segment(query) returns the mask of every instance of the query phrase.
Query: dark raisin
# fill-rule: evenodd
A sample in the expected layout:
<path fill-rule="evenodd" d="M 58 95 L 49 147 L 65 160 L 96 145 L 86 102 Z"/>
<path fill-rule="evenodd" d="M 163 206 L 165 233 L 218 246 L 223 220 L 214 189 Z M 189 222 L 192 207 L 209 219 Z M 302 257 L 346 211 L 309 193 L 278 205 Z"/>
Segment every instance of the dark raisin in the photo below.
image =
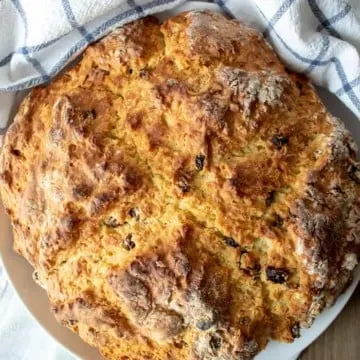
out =
<path fill-rule="evenodd" d="M 282 226 L 284 221 L 283 220 L 278 214 L 275 214 L 274 219 L 271 223 L 271 226 L 276 227 L 280 227 Z"/>
<path fill-rule="evenodd" d="M 220 336 L 216 334 L 213 334 L 210 339 L 209 344 L 211 349 L 215 352 L 216 352 L 221 348 L 222 340 Z"/>
<path fill-rule="evenodd" d="M 228 179 L 230 186 L 236 190 L 238 190 L 242 184 L 242 181 L 237 175 L 233 177 L 229 179 Z"/>
<path fill-rule="evenodd" d="M 129 74 L 132 74 L 133 73 L 133 69 L 130 68 L 128 71 Z"/>
<path fill-rule="evenodd" d="M 281 284 L 285 282 L 287 279 L 289 275 L 289 273 L 288 269 L 284 268 L 277 268 L 270 266 L 266 268 L 266 271 L 267 279 L 275 283 Z"/>
<path fill-rule="evenodd" d="M 82 298 L 76 298 L 76 303 L 82 307 L 88 307 L 88 304 L 86 300 Z"/>
<path fill-rule="evenodd" d="M 21 154 L 20 150 L 16 149 L 12 149 L 11 151 L 11 155 L 12 154 L 17 157 L 20 157 L 21 155 Z"/>
<path fill-rule="evenodd" d="M 176 348 L 181 349 L 185 346 L 186 346 L 186 342 L 182 340 L 178 341 L 174 341 L 173 343 Z"/>
<path fill-rule="evenodd" d="M 348 170 L 349 177 L 358 184 L 360 184 L 360 169 L 354 165 L 351 165 Z"/>
<path fill-rule="evenodd" d="M 256 264 L 251 270 L 251 275 L 255 280 L 259 280 L 261 276 L 261 266 L 260 264 Z"/>
<path fill-rule="evenodd" d="M 240 265 L 240 270 L 248 276 L 252 276 L 251 272 L 252 271 L 247 268 L 241 268 L 241 267 Z"/>
<path fill-rule="evenodd" d="M 136 221 L 139 221 L 140 217 L 139 210 L 136 208 L 132 208 L 129 210 L 129 214 L 131 217 L 136 219 Z"/>
<path fill-rule="evenodd" d="M 212 319 L 205 319 L 201 320 L 196 323 L 196 327 L 200 330 L 205 331 L 210 329 L 214 324 L 214 320 Z"/>
<path fill-rule="evenodd" d="M 235 248 L 239 247 L 239 245 L 232 237 L 224 236 L 223 239 L 226 245 L 231 247 Z"/>
<path fill-rule="evenodd" d="M 242 267 L 240 263 L 239 266 L 242 271 L 249 276 L 253 277 L 254 279 L 258 279 L 260 278 L 261 266 L 260 264 L 256 264 L 252 267 Z"/>
<path fill-rule="evenodd" d="M 89 110 L 84 111 L 84 113 L 83 113 L 85 118 L 88 119 L 94 120 L 96 117 L 96 111 L 93 109 Z"/>
<path fill-rule="evenodd" d="M 73 319 L 69 319 L 71 320 L 68 320 L 68 323 L 73 326 L 74 325 L 78 323 L 78 321 Z"/>
<path fill-rule="evenodd" d="M 4 181 L 8 186 L 11 186 L 13 181 L 12 175 L 11 175 L 10 171 L 6 170 L 2 173 L 0 173 L 0 181 Z"/>
<path fill-rule="evenodd" d="M 136 173 L 127 172 L 129 173 L 125 173 L 123 178 L 124 180 L 124 190 L 131 189 L 137 186 L 139 182 L 139 178 Z"/>
<path fill-rule="evenodd" d="M 178 182 L 179 183 L 177 183 L 179 187 L 183 193 L 186 193 L 190 191 L 190 186 L 187 181 L 185 177 L 181 177 Z"/>
<path fill-rule="evenodd" d="M 296 322 L 296 324 L 295 322 L 291 328 L 291 333 L 294 339 L 295 338 L 299 338 L 300 336 L 300 326 L 298 322 Z"/>
<path fill-rule="evenodd" d="M 273 190 L 269 192 L 266 198 L 265 203 L 267 207 L 271 206 L 272 202 L 273 203 L 275 199 L 275 191 Z"/>
<path fill-rule="evenodd" d="M 300 91 L 301 90 L 303 89 L 303 85 L 302 82 L 298 81 L 296 81 L 296 84 Z"/>
<path fill-rule="evenodd" d="M 254 271 L 258 273 L 258 271 L 259 273 L 261 269 L 261 265 L 257 263 L 257 264 L 254 265 L 252 269 Z"/>
<path fill-rule="evenodd" d="M 245 317 L 241 317 L 239 320 L 239 324 L 241 325 L 245 325 L 243 326 L 249 325 L 251 321 L 250 317 L 246 316 L 243 316 Z"/>
<path fill-rule="evenodd" d="M 341 187 L 340 185 L 336 185 L 330 190 L 333 192 L 339 193 L 340 194 L 345 195 L 344 191 Z"/>
<path fill-rule="evenodd" d="M 272 144 L 279 150 L 284 146 L 288 144 L 289 142 L 288 138 L 278 134 L 275 134 L 271 139 Z"/>
<path fill-rule="evenodd" d="M 132 234 L 129 234 L 125 237 L 123 245 L 124 249 L 126 249 L 128 251 L 133 250 L 131 249 L 135 248 L 136 244 L 135 243 L 132 239 Z"/>
<path fill-rule="evenodd" d="M 139 73 L 140 78 L 144 78 L 148 76 L 148 71 L 145 69 L 141 69 Z"/>
<path fill-rule="evenodd" d="M 92 187 L 86 184 L 79 184 L 72 189 L 72 194 L 75 200 L 80 200 L 85 198 L 91 195 L 92 189 Z"/>
<path fill-rule="evenodd" d="M 199 170 L 202 170 L 204 166 L 205 156 L 206 155 L 199 154 L 201 155 L 197 155 L 195 161 L 196 168 Z"/>
<path fill-rule="evenodd" d="M 185 274 L 187 274 L 185 275 L 189 274 L 189 273 L 191 269 L 191 265 L 189 263 L 185 263 L 185 265 L 184 263 L 182 269 L 184 273 Z"/>
<path fill-rule="evenodd" d="M 119 227 L 121 225 L 116 218 L 115 218 L 111 216 L 106 220 L 104 221 L 105 225 L 109 227 L 114 228 Z"/>

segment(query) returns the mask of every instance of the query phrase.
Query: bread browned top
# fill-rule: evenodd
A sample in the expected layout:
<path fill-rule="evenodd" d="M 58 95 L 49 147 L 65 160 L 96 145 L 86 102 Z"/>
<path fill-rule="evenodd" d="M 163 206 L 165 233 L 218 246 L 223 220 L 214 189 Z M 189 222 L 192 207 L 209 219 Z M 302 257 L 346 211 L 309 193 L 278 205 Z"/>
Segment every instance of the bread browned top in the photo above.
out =
<path fill-rule="evenodd" d="M 137 21 L 113 32 L 86 50 L 80 62 L 48 85 L 34 89 L 24 101 L 7 135 L 1 158 L 1 195 L 14 227 L 14 248 L 34 266 L 36 279 L 47 291 L 56 318 L 100 351 L 107 359 L 138 360 L 148 359 L 161 360 L 186 359 L 209 360 L 249 359 L 266 346 L 270 338 L 290 342 L 299 335 L 299 326 L 307 326 L 323 307 L 332 303 L 348 284 L 359 254 L 359 198 L 360 168 L 355 159 L 356 147 L 345 127 L 327 112 L 310 83 L 304 78 L 287 71 L 259 33 L 221 15 L 205 11 L 195 11 L 177 15 L 161 25 L 152 17 Z"/>

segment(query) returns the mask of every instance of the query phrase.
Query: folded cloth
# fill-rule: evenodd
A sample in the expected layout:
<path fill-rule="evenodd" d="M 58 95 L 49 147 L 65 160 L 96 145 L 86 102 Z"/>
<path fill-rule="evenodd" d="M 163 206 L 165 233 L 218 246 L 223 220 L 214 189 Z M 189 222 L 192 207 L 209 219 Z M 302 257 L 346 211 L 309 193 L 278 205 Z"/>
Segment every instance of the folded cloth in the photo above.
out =
<path fill-rule="evenodd" d="M 168 9 L 185 2 L 184 0 L 8 0 L 0 0 L 0 134 L 4 133 L 9 120 L 15 92 L 46 82 L 54 76 L 91 43 L 103 36 L 114 28 L 141 17 Z M 232 17 L 237 18 L 259 29 L 272 44 L 279 55 L 289 68 L 306 75 L 316 84 L 327 88 L 338 96 L 356 115 L 360 117 L 360 0 L 322 0 L 214 0 L 222 10 Z M 51 339 L 29 317 L 26 311 L 15 297 L 0 266 L 0 359 L 16 360 L 55 359 L 67 360 L 72 358 L 57 347 Z M 39 347 L 42 354 L 39 358 Z"/>

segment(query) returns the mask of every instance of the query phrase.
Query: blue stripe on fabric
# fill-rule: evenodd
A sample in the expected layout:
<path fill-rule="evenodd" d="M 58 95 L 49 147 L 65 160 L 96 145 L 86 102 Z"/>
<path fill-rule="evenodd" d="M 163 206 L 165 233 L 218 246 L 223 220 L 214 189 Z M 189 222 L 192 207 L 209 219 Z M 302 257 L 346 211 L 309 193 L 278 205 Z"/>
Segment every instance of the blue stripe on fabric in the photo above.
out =
<path fill-rule="evenodd" d="M 342 66 L 340 61 L 335 57 L 329 59 L 324 61 L 316 59 L 309 59 L 302 56 L 296 52 L 291 48 L 285 42 L 276 31 L 273 26 L 269 22 L 269 26 L 272 27 L 272 30 L 284 47 L 287 50 L 296 58 L 304 62 L 304 63 L 308 63 L 315 66 L 321 66 L 328 65 L 330 62 L 335 64 L 336 71 L 342 83 L 345 94 L 346 93 L 350 100 L 359 112 L 360 110 L 360 102 L 358 98 L 349 83 L 344 70 Z M 265 15 L 257 5 L 257 7 L 262 16 L 267 20 Z"/>
<path fill-rule="evenodd" d="M 265 15 L 259 7 L 257 6 L 258 11 L 259 11 L 264 18 L 264 19 L 268 21 L 268 25 L 271 29 L 282 44 L 286 50 L 290 52 L 295 58 L 303 62 L 308 64 L 312 64 L 318 66 L 323 66 L 329 64 L 331 61 L 331 59 L 323 61 L 322 60 L 310 59 L 304 57 L 292 49 L 280 36 L 277 32 L 274 27 L 267 19 Z"/>
<path fill-rule="evenodd" d="M 53 66 L 50 72 L 50 76 L 52 77 L 58 73 L 59 71 L 63 69 L 66 64 L 75 56 L 75 54 L 79 53 L 87 47 L 88 43 L 87 39 L 83 38 L 68 51 L 63 58 L 61 58 L 59 62 Z"/>
<path fill-rule="evenodd" d="M 16 53 L 23 53 L 23 51 L 27 51 L 30 54 L 35 53 L 51 45 L 66 35 L 61 35 L 61 36 L 47 42 L 38 45 L 32 46 L 28 46 L 19 48 L 14 52 L 13 52 L 2 59 L 0 61 L 0 67 L 6 65 L 10 60 L 11 62 L 11 57 Z M 151 5 L 150 7 L 154 7 L 154 6 L 163 5 L 169 3 L 177 1 L 175 0 L 171 1 L 157 1 L 155 5 Z M 137 5 L 136 8 L 137 12 L 143 11 L 143 7 L 142 9 L 141 6 Z M 127 1 L 135 3 L 133 2 L 135 1 L 130 0 Z M 149 7 L 146 7 L 147 10 Z"/>
<path fill-rule="evenodd" d="M 2 59 L 0 61 L 0 67 L 5 65 L 9 62 L 10 62 L 12 57 L 14 54 L 14 52 L 11 53 Z"/>
<path fill-rule="evenodd" d="M 42 66 L 38 60 L 31 57 L 26 49 L 26 47 L 25 46 L 22 52 L 21 52 L 29 63 L 31 63 L 34 68 L 41 74 L 41 79 L 46 82 L 49 78 L 45 70 Z M 25 37 L 24 41 L 25 45 L 26 45 L 28 34 L 28 23 L 25 12 L 19 0 L 11 0 L 16 9 L 19 13 L 23 21 L 24 25 L 25 33 Z"/>
<path fill-rule="evenodd" d="M 17 48 L 16 50 L 0 60 L 0 67 L 4 66 L 5 65 L 9 62 L 10 62 L 13 55 L 17 53 L 21 53 L 22 54 L 25 52 L 29 53 L 27 54 L 32 54 L 37 52 L 51 45 L 57 41 L 65 35 L 62 35 L 62 36 L 41 44 L 40 45 L 30 46 L 25 46 Z"/>
<path fill-rule="evenodd" d="M 273 27 L 281 18 L 287 11 L 291 6 L 295 0 L 285 0 L 279 8 L 275 14 L 271 19 L 267 28 L 263 31 L 263 35 L 264 37 L 268 37 L 273 28 Z"/>
<path fill-rule="evenodd" d="M 323 43 L 318 55 L 317 56 L 312 62 L 307 69 L 306 69 L 302 72 L 307 75 L 308 74 L 317 66 L 316 63 L 318 63 L 324 57 L 328 50 L 329 49 L 330 41 L 328 37 L 329 36 L 322 36 L 322 41 Z"/>
<path fill-rule="evenodd" d="M 350 12 L 351 8 L 352 7 L 348 4 L 346 4 L 345 8 L 340 12 L 334 16 L 328 19 L 327 19 L 323 22 L 317 27 L 317 31 L 323 31 L 321 30 L 325 28 L 329 31 L 329 27 L 331 30 L 331 26 L 343 18 Z"/>
<path fill-rule="evenodd" d="M 136 15 L 137 11 L 134 9 L 130 9 L 123 13 L 121 13 L 114 17 L 108 20 L 104 23 L 95 29 L 92 33 L 95 39 L 96 38 L 100 35 L 104 33 L 110 28 L 118 23 L 129 17 Z"/>
<path fill-rule="evenodd" d="M 28 33 L 28 24 L 25 12 L 19 0 L 11 0 L 12 3 L 20 15 L 22 19 L 24 24 L 25 34 L 25 40 L 27 39 Z"/>
<path fill-rule="evenodd" d="M 136 4 L 134 0 L 127 0 L 128 5 L 131 7 L 135 8 L 135 10 L 136 10 L 138 14 L 142 14 L 143 12 L 143 11 L 142 7 Z"/>
<path fill-rule="evenodd" d="M 151 2 L 150 2 L 142 6 L 143 11 L 147 10 L 152 9 L 155 7 L 163 5 L 166 5 L 178 1 L 176 0 L 156 0 Z"/>
<path fill-rule="evenodd" d="M 32 64 L 35 69 L 40 73 L 43 81 L 45 82 L 49 80 L 50 78 L 46 71 L 38 60 L 32 57 L 27 53 L 23 53 L 27 61 Z"/>
<path fill-rule="evenodd" d="M 22 53 L 25 57 L 29 63 L 31 63 L 36 70 L 42 75 L 43 81 L 48 81 L 50 78 L 47 74 L 45 70 L 42 66 L 40 62 L 36 59 L 31 57 L 27 51 L 25 47 L 22 52 Z"/>
<path fill-rule="evenodd" d="M 134 9 L 130 9 L 120 14 L 119 14 L 112 18 L 108 20 L 93 31 L 91 34 L 96 38 L 100 35 L 104 33 L 109 29 L 118 23 L 129 17 L 136 15 L 137 11 Z M 142 8 L 143 12 L 153 9 L 153 8 L 158 6 L 165 5 L 177 2 L 179 0 L 156 0 L 143 5 Z"/>
<path fill-rule="evenodd" d="M 136 15 L 137 11 L 134 8 L 118 14 L 112 18 L 108 20 L 101 25 L 96 28 L 91 34 L 95 39 L 99 36 L 104 33 L 118 23 L 129 17 Z M 179 0 L 155 0 L 142 6 L 142 10 L 145 11 L 153 8 L 158 6 L 165 5 L 177 2 Z M 63 58 L 57 65 L 53 68 L 52 73 L 56 73 L 56 69 L 61 69 L 66 63 Z M 71 48 L 70 52 L 75 53 L 74 49 L 78 47 L 79 42 L 72 48 Z"/>
<path fill-rule="evenodd" d="M 357 109 L 359 112 L 360 110 L 360 101 L 359 99 L 356 95 L 353 89 L 350 85 L 345 72 L 340 61 L 336 58 L 331 59 L 334 63 L 338 74 L 343 85 L 343 88 L 345 92 L 348 96 L 349 98 Z"/>
<path fill-rule="evenodd" d="M 318 5 L 316 1 L 317 0 L 308 0 L 309 5 L 313 13 L 318 20 L 319 20 L 320 24 L 324 24 L 329 21 L 328 20 L 328 19 L 324 14 Z M 328 25 L 326 28 L 330 35 L 331 35 L 340 39 L 341 39 L 341 37 L 339 33 L 332 27 L 330 23 L 329 22 Z"/>
<path fill-rule="evenodd" d="M 72 47 L 58 63 L 54 65 L 49 74 L 50 78 L 57 74 L 69 61 L 75 54 L 86 48 L 88 44 L 85 38 L 82 39 Z M 127 11 L 119 14 L 114 17 L 108 20 L 103 24 L 96 28 L 91 34 L 95 39 L 100 35 L 104 33 L 119 22 L 129 17 L 136 15 L 137 13 L 135 9 L 131 9 Z M 11 91 L 23 90 L 23 89 L 35 86 L 43 82 L 44 82 L 42 77 L 37 77 L 24 82 L 20 84 L 9 86 L 5 88 L 0 88 L 0 90 Z M 179 0 L 156 0 L 147 4 L 142 7 L 143 11 L 145 11 L 161 5 L 165 5 L 177 2 Z"/>
<path fill-rule="evenodd" d="M 50 77 L 54 76 L 57 72 L 61 70 L 76 53 L 81 51 L 88 44 L 87 40 L 84 38 L 77 43 L 69 49 L 69 50 L 53 67 L 50 72 Z M 136 11 L 134 8 L 122 13 L 110 19 L 95 29 L 91 34 L 94 39 L 101 34 L 114 25 L 118 22 L 123 20 L 131 16 L 136 15 Z M 21 84 L 14 85 L 6 87 L 4 90 L 11 91 L 21 90 L 25 88 L 32 87 L 42 82 L 42 78 L 33 78 Z M 152 6 L 152 4 L 156 5 L 160 1 L 154 1 L 148 5 Z M 175 2 L 177 0 L 165 0 L 166 4 L 167 3 Z"/>
<path fill-rule="evenodd" d="M 89 42 L 95 41 L 92 35 L 88 32 L 84 26 L 78 24 L 78 23 L 72 10 L 69 0 L 62 0 L 62 5 L 68 20 L 73 29 L 77 29 L 84 38 Z"/>
<path fill-rule="evenodd" d="M 223 10 L 226 15 L 233 19 L 235 19 L 236 18 L 234 14 L 231 11 L 226 5 L 226 4 L 224 0 L 215 0 L 215 3 Z"/>
<path fill-rule="evenodd" d="M 354 88 L 360 85 L 360 76 L 358 77 L 346 84 L 341 88 L 334 93 L 338 96 L 344 95 L 343 94 L 347 91 L 344 89 L 350 87 Z"/>
<path fill-rule="evenodd" d="M 0 91 L 17 91 L 22 90 L 36 86 L 44 82 L 42 77 L 40 76 L 21 83 L 21 84 L 7 86 L 6 88 L 0 88 Z"/>
<path fill-rule="evenodd" d="M 32 46 L 28 46 L 21 48 L 18 49 L 17 52 L 22 52 L 24 48 L 29 54 L 31 53 L 35 53 L 51 45 L 57 41 L 61 38 L 65 36 L 66 35 L 61 35 L 61 36 L 49 41 L 45 42 L 41 44 Z"/>

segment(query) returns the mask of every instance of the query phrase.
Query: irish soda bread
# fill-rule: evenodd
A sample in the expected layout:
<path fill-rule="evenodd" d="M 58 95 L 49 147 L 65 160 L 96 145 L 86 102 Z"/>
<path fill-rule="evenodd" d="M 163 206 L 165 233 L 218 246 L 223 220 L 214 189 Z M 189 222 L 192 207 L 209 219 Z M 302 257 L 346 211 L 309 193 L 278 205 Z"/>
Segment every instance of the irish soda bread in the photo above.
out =
<path fill-rule="evenodd" d="M 85 341 L 99 349 L 105 358 L 120 360 L 175 360 L 179 359 L 214 360 L 251 359 L 272 338 L 289 343 L 299 336 L 299 327 L 308 326 L 323 307 L 332 304 L 349 282 L 359 254 L 359 198 L 360 168 L 355 159 L 356 147 L 345 127 L 327 112 L 308 81 L 286 70 L 259 33 L 216 13 L 197 11 L 177 15 L 161 25 L 153 17 L 138 21 L 114 32 L 86 50 L 80 63 L 48 85 L 34 89 L 24 101 L 7 136 L 1 159 L 1 195 L 14 229 L 14 248 L 35 267 L 34 278 L 47 291 L 53 312 L 58 321 L 80 335 Z"/>

